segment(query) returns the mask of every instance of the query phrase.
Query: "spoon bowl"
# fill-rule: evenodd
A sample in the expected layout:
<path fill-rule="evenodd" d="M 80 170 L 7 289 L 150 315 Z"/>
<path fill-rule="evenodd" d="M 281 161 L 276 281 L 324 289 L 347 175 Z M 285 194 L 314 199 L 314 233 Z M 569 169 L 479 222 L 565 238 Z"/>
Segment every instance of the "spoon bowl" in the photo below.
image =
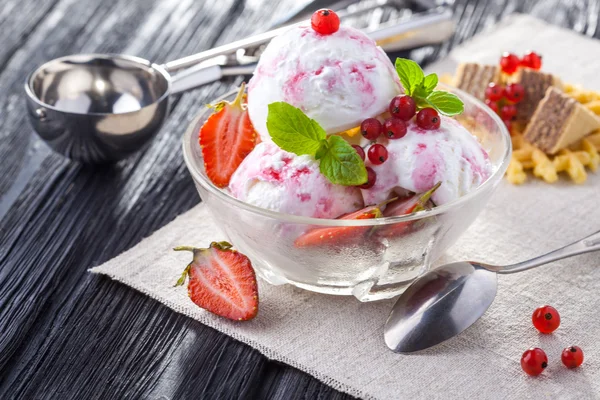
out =
<path fill-rule="evenodd" d="M 56 151 L 71 158 L 90 163 L 112 162 L 123 158 L 147 144 L 161 126 L 168 112 L 169 95 L 171 83 L 169 75 L 163 67 L 140 58 L 123 55 L 110 55 L 90 54 L 69 56 L 56 59 L 44 64 L 30 74 L 26 82 L 27 104 L 29 118 L 37 133 Z"/>
<path fill-rule="evenodd" d="M 400 298 L 394 307 L 385 326 L 384 339 L 389 348 L 400 353 L 409 353 L 425 349 L 445 341 L 461 333 L 479 319 L 493 302 L 497 291 L 497 280 L 496 273 L 487 270 L 476 263 L 466 262 L 457 262 L 440 267 L 425 274 L 412 284 Z"/>

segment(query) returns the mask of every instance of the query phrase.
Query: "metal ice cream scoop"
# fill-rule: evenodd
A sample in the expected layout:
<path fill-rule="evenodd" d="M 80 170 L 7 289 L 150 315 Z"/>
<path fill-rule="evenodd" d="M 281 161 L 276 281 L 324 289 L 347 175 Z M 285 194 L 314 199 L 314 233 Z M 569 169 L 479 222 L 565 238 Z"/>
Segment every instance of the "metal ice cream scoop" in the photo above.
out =
<path fill-rule="evenodd" d="M 600 250 L 600 231 L 585 238 L 542 256 L 516 264 L 505 266 L 496 266 L 466 261 L 447 264 L 425 274 L 413 282 L 397 301 L 392 310 L 384 328 L 384 339 L 390 349 L 399 353 L 409 353 L 429 348 L 458 335 L 478 320 L 492 304 L 497 292 L 497 274 L 509 274 L 528 270 L 551 262 L 581 254 Z"/>
<path fill-rule="evenodd" d="M 95 54 L 66 56 L 45 63 L 30 74 L 25 83 L 28 113 L 34 129 L 54 150 L 68 157 L 87 163 L 101 163 L 119 160 L 144 146 L 160 128 L 168 114 L 169 96 L 219 79 L 226 76 L 251 74 L 258 59 L 257 50 L 290 26 L 287 26 L 161 65 L 136 57 L 114 54 L 105 55 Z M 435 10 L 427 13 L 418 14 L 409 20 L 401 23 L 391 21 L 365 32 L 386 50 L 392 51 L 440 42 L 450 37 L 454 30 L 451 12 L 447 10 Z"/>

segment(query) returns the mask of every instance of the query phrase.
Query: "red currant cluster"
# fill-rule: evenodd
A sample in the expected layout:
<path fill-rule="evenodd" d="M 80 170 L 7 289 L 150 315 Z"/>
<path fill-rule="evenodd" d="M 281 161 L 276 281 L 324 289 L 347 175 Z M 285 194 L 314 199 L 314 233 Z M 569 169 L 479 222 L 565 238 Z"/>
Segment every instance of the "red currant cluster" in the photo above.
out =
<path fill-rule="evenodd" d="M 536 70 L 540 70 L 542 65 L 542 56 L 532 51 L 528 51 L 521 59 L 516 55 L 512 53 L 504 52 L 500 60 L 500 66 L 503 72 L 509 75 L 513 74 L 521 67 L 530 68 Z"/>
<path fill-rule="evenodd" d="M 532 315 L 532 321 L 537 330 L 544 334 L 549 334 L 556 330 L 560 324 L 560 316 L 554 307 L 548 305 L 537 308 Z M 521 359 L 521 367 L 528 375 L 535 376 L 540 375 L 548 365 L 548 359 L 546 354 L 541 348 L 531 348 L 524 352 Z M 562 351 L 561 358 L 562 363 L 568 368 L 578 368 L 583 362 L 584 356 L 582 350 L 577 346 L 571 346 L 566 348 Z"/>
<path fill-rule="evenodd" d="M 512 120 L 515 116 L 517 112 L 516 104 L 522 101 L 525 96 L 525 91 L 522 85 L 516 83 L 512 83 L 505 86 L 499 85 L 492 82 L 488 86 L 485 91 L 485 104 L 498 114 L 499 114 L 510 132 L 512 125 Z"/>
<path fill-rule="evenodd" d="M 388 153 L 387 149 L 384 145 L 376 143 L 377 139 L 383 134 L 386 137 L 391 140 L 399 139 L 405 136 L 407 132 L 407 127 L 406 122 L 413 118 L 416 113 L 416 122 L 419 127 L 426 130 L 432 130 L 440 127 L 441 120 L 437 111 L 432 108 L 424 108 L 417 113 L 416 103 L 412 97 L 405 95 L 398 95 L 391 100 L 389 107 L 389 112 L 392 116 L 386 119 L 382 124 L 377 118 L 368 118 L 361 123 L 360 129 L 362 136 L 369 140 L 370 142 L 366 155 L 373 165 L 379 165 L 384 163 L 388 158 Z M 368 182 L 359 186 L 362 189 L 369 189 L 375 184 L 376 178 L 376 173 L 372 168 L 366 167 L 368 175 Z M 352 145 L 364 162 L 365 158 L 365 151 L 361 146 Z"/>

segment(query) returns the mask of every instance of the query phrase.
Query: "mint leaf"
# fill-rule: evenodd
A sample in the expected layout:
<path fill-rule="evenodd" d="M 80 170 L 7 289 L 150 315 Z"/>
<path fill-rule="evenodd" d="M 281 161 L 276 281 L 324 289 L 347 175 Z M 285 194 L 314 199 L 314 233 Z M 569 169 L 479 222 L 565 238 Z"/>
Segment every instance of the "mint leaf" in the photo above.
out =
<path fill-rule="evenodd" d="M 318 160 L 319 160 L 324 157 L 324 156 L 327 152 L 329 148 L 329 146 L 327 140 L 322 140 L 321 143 L 321 145 L 315 154 L 315 159 Z"/>
<path fill-rule="evenodd" d="M 418 110 L 425 108 L 431 108 L 432 106 L 427 100 L 425 97 L 414 97 L 415 103 L 417 107 Z"/>
<path fill-rule="evenodd" d="M 340 137 L 333 135 L 328 138 L 328 147 L 320 161 L 320 171 L 328 180 L 334 184 L 352 186 L 364 184 L 367 180 L 367 173 L 364 163 L 356 151 L 350 144 Z"/>
<path fill-rule="evenodd" d="M 437 74 L 433 73 L 426 76 L 425 77 L 423 81 L 423 86 L 425 89 L 426 93 L 427 93 L 425 97 L 426 97 L 433 92 L 438 83 L 438 78 Z"/>
<path fill-rule="evenodd" d="M 424 78 L 424 74 L 420 66 L 415 62 L 411 60 L 401 58 L 397 58 L 395 63 L 395 67 L 401 82 L 407 95 L 411 96 L 416 88 L 423 82 Z"/>
<path fill-rule="evenodd" d="M 282 149 L 297 155 L 315 155 L 322 145 L 322 141 L 326 139 L 326 132 L 318 123 L 307 116 L 299 109 L 285 102 L 276 102 L 268 105 L 267 128 L 274 143 Z"/>
<path fill-rule="evenodd" d="M 413 98 L 418 99 L 424 99 L 428 97 L 432 93 L 433 89 L 437 86 L 438 80 L 437 74 L 432 73 L 424 77 L 424 79 L 421 84 L 416 87 L 413 93 Z"/>
<path fill-rule="evenodd" d="M 451 93 L 443 91 L 433 91 L 426 99 L 427 102 L 440 113 L 444 115 L 451 116 L 459 114 L 464 111 L 464 105 L 462 101 L 455 95 Z"/>

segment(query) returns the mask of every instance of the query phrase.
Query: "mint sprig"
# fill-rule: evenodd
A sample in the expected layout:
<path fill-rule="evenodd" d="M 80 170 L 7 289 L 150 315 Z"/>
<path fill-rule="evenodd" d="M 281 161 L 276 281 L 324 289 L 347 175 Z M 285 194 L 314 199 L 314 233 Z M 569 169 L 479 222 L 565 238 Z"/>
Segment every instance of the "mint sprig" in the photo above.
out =
<path fill-rule="evenodd" d="M 282 149 L 297 155 L 309 155 L 320 161 L 319 168 L 321 173 L 333 184 L 352 186 L 364 184 L 367 180 L 367 172 L 363 161 L 350 144 L 339 136 L 333 135 L 328 137 L 324 129 L 315 121 L 307 116 L 299 109 L 285 102 L 276 102 L 268 105 L 267 128 L 274 143 Z"/>
<path fill-rule="evenodd" d="M 395 67 L 406 94 L 413 97 L 418 108 L 423 108 L 430 107 L 435 109 L 441 114 L 451 116 L 459 114 L 464 111 L 464 103 L 455 95 L 448 92 L 435 90 L 438 83 L 438 79 L 437 74 L 433 73 L 426 76 L 420 66 L 415 62 L 411 60 L 400 58 L 396 58 Z"/>

